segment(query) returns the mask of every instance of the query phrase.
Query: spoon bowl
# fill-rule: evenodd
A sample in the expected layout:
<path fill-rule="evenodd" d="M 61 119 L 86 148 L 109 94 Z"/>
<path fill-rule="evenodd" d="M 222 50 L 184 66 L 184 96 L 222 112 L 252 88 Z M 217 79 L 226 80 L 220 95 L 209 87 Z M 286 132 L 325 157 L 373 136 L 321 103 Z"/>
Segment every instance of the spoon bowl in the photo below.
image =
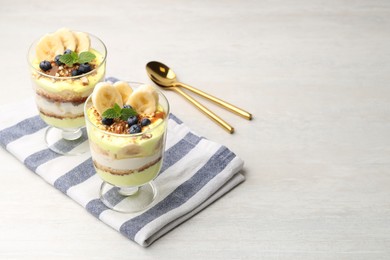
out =
<path fill-rule="evenodd" d="M 149 77 L 157 84 L 162 87 L 171 87 L 177 82 L 176 75 L 173 70 L 164 64 L 156 61 L 151 61 L 153 62 L 149 62 L 146 66 L 146 70 Z"/>

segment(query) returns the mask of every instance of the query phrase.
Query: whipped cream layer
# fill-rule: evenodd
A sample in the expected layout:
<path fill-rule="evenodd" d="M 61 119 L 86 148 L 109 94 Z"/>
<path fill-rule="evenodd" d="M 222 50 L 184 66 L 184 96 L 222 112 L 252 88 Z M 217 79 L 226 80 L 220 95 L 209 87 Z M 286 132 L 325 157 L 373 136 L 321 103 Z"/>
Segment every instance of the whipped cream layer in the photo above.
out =
<path fill-rule="evenodd" d="M 82 127 L 85 123 L 83 111 L 83 103 L 77 104 L 69 102 L 54 102 L 42 96 L 36 95 L 36 104 L 40 115 L 43 120 L 48 124 L 55 127 L 65 129 L 72 129 Z"/>
<path fill-rule="evenodd" d="M 36 96 L 36 103 L 38 107 L 39 110 L 45 112 L 50 113 L 59 117 L 74 117 L 83 116 L 83 111 L 84 103 L 78 103 L 80 104 L 68 102 L 54 102 L 44 97 L 37 95 Z"/>
<path fill-rule="evenodd" d="M 143 168 L 147 167 L 148 165 L 153 164 L 160 160 L 162 157 L 162 150 L 161 150 L 150 156 L 130 158 L 118 159 L 114 159 L 111 157 L 104 154 L 99 150 L 93 148 L 97 146 L 92 146 L 91 153 L 92 157 L 97 163 L 103 167 L 109 168 L 113 169 L 111 173 L 120 175 L 121 174 L 129 174 L 133 171 L 138 171 Z"/>
<path fill-rule="evenodd" d="M 97 151 L 92 148 L 91 153 L 94 165 L 101 178 L 112 185 L 123 187 L 128 186 L 138 186 L 143 185 L 155 178 L 161 168 L 162 160 L 162 150 L 151 156 L 136 158 L 114 159 Z"/>

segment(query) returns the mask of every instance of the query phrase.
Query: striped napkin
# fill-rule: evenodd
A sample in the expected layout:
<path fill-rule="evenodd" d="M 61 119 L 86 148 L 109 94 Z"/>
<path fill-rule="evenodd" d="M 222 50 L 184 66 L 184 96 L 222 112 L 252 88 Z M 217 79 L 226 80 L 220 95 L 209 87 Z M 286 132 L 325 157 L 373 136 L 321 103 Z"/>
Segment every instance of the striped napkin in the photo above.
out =
<path fill-rule="evenodd" d="M 76 156 L 62 156 L 53 152 L 46 147 L 44 140 L 44 136 L 47 126 L 37 114 L 34 100 L 29 99 L 12 106 L 3 107 L 0 119 L 0 145 L 12 154 L 28 168 L 56 188 L 84 207 L 87 211 L 131 240 L 142 246 L 146 247 L 162 236 L 206 207 L 240 183 L 244 181 L 244 177 L 240 171 L 243 165 L 243 161 L 227 148 L 198 135 L 193 132 L 180 120 L 171 113 L 169 117 L 166 150 L 161 172 L 155 180 L 159 193 L 157 200 L 153 207 L 141 212 L 129 214 L 120 213 L 109 209 L 100 201 L 98 192 L 102 181 L 95 173 L 90 154 L 89 152 Z M 88 145 L 85 131 L 79 145 Z"/>

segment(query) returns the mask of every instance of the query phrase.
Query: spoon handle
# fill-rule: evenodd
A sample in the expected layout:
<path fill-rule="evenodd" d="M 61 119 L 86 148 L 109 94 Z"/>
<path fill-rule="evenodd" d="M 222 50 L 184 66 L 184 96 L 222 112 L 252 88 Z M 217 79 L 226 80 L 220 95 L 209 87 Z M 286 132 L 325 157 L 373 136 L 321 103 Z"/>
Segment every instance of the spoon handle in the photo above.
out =
<path fill-rule="evenodd" d="M 229 103 L 211 95 L 204 92 L 200 90 L 180 82 L 177 83 L 177 85 L 185 88 L 197 94 L 214 102 L 222 107 L 223 107 L 229 110 L 246 119 L 251 120 L 252 118 L 252 114 Z"/>
<path fill-rule="evenodd" d="M 204 106 L 187 94 L 180 89 L 176 87 L 172 87 L 172 91 L 173 90 L 180 94 L 193 104 L 200 110 L 222 127 L 230 133 L 232 134 L 234 132 L 234 128 L 225 121 L 218 116 L 214 113 Z"/>

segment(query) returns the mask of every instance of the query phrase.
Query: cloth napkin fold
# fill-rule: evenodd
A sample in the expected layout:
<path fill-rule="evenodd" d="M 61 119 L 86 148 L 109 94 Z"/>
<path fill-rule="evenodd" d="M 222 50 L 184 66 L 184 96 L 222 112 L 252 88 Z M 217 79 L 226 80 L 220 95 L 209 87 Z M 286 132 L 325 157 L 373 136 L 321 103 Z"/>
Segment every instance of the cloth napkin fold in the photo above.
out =
<path fill-rule="evenodd" d="M 44 141 L 44 137 L 47 126 L 38 116 L 34 101 L 29 99 L 12 106 L 3 107 L 0 119 L 0 145 L 12 154 L 28 168 L 37 174 L 50 184 L 77 202 L 93 215 L 122 234 L 145 248 L 162 236 L 206 207 L 229 191 L 245 179 L 241 172 L 244 162 L 225 146 L 218 144 L 196 134 L 187 127 L 182 121 L 172 114 L 169 115 L 166 150 L 164 157 L 162 169 L 155 181 L 159 191 L 157 200 L 153 207 L 137 213 L 127 214 L 116 212 L 107 208 L 99 199 L 99 191 L 102 180 L 96 175 L 89 152 L 78 156 L 62 156 L 48 149 Z M 80 145 L 86 145 L 88 141 L 86 137 L 81 140 Z"/>

